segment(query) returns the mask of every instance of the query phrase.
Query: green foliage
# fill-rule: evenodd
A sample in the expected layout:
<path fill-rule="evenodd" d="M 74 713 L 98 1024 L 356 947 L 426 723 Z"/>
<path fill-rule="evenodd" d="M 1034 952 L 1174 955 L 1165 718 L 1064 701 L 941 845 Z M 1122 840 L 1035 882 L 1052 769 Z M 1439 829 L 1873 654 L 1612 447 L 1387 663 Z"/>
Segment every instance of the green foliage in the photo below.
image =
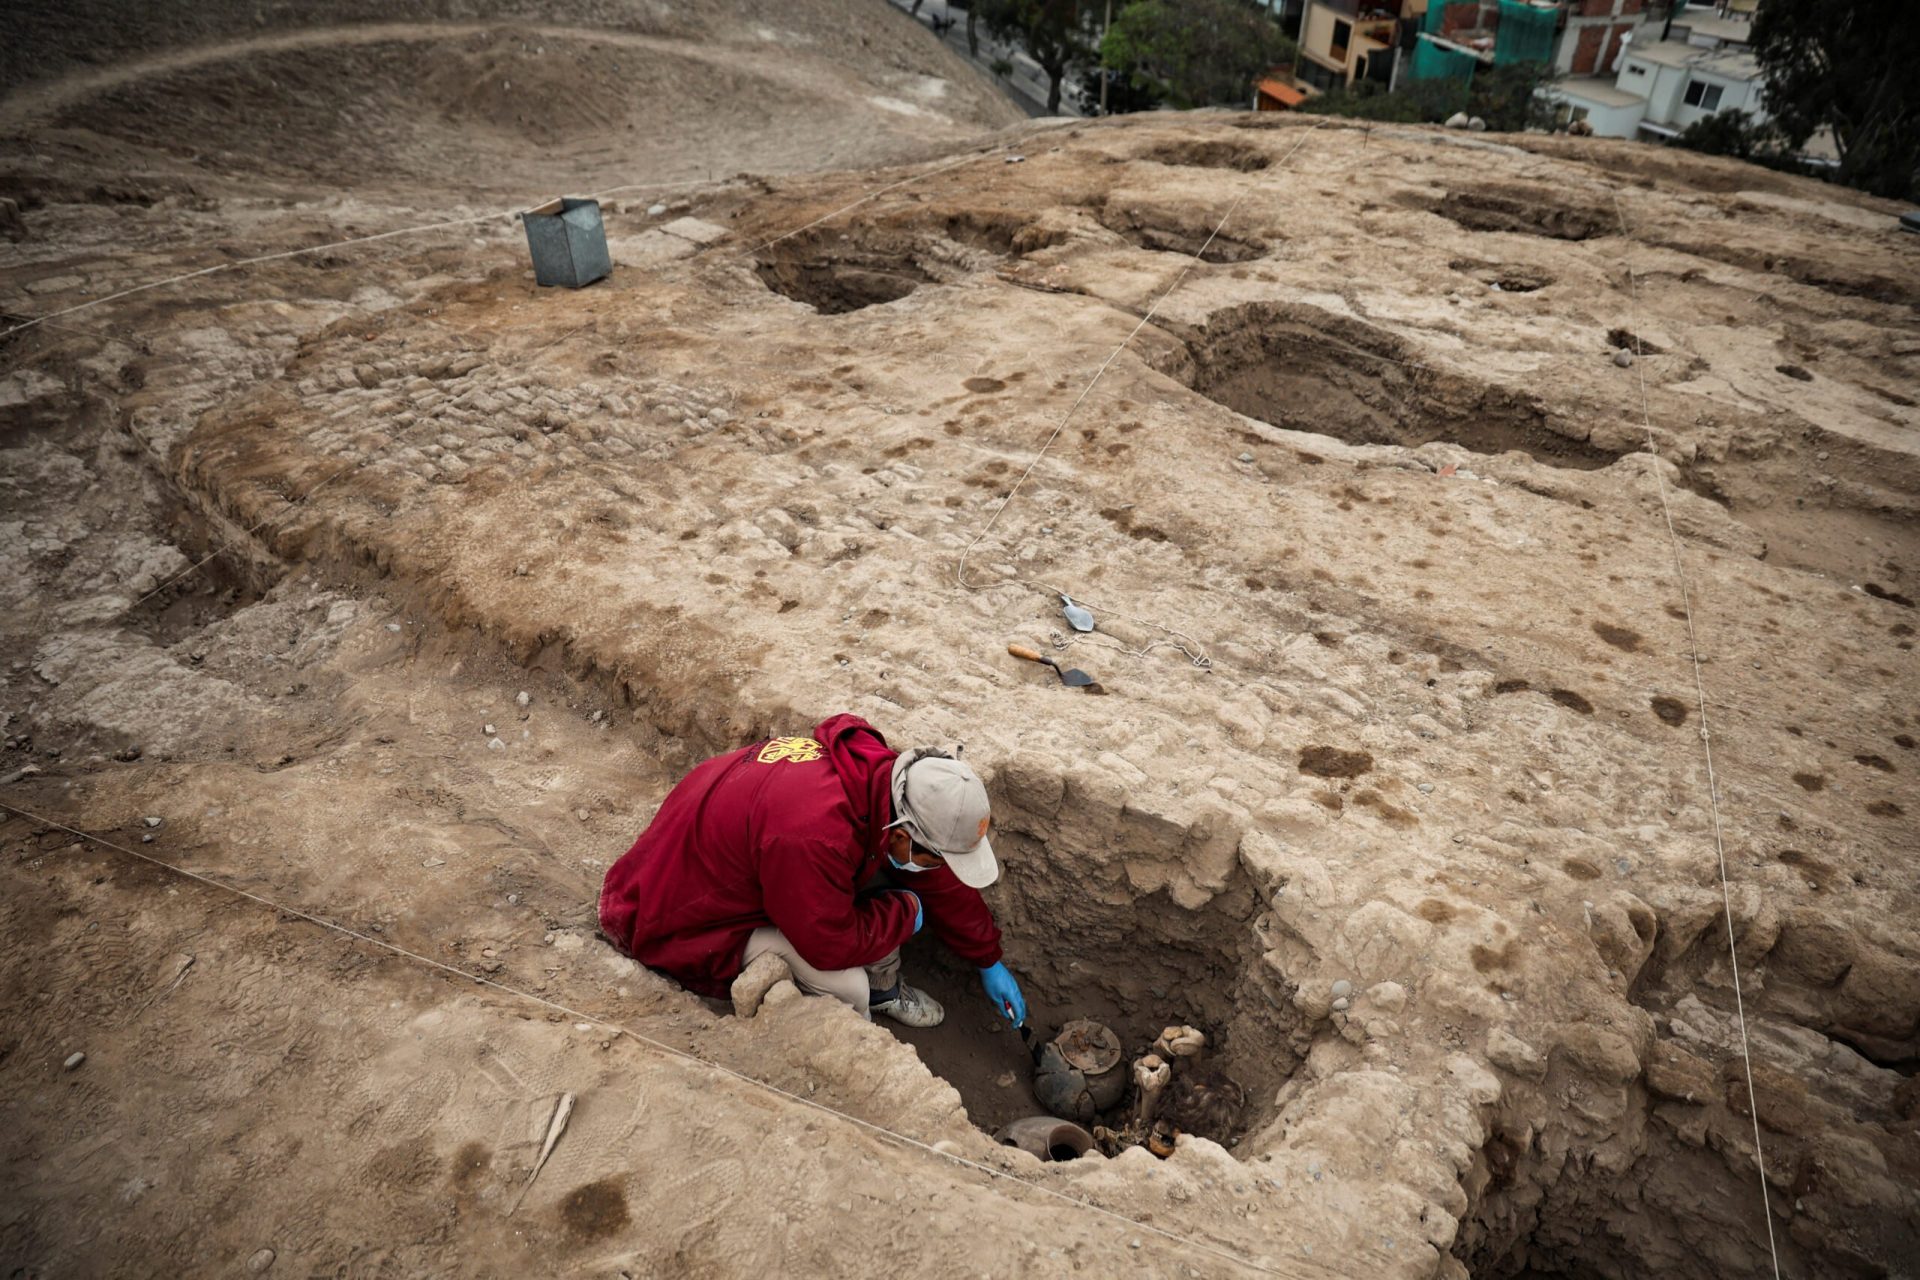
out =
<path fill-rule="evenodd" d="M 1709 155 L 1727 156 L 1777 170 L 1830 180 L 1834 177 L 1831 171 L 1811 166 L 1800 160 L 1772 123 L 1756 121 L 1748 111 L 1733 109 L 1704 118 L 1686 129 L 1674 141 L 1674 145 Z"/>
<path fill-rule="evenodd" d="M 1295 47 L 1266 11 L 1244 0 L 1134 0 L 1118 13 L 1100 44 L 1101 64 L 1127 75 L 1131 82 L 1174 107 L 1190 108 L 1214 105 L 1245 106 L 1252 96 L 1253 81 L 1268 69 L 1294 61 Z"/>
<path fill-rule="evenodd" d="M 1705 154 L 1727 156 L 1748 160 L 1777 151 L 1777 138 L 1772 128 L 1756 124 L 1748 111 L 1733 109 L 1703 118 L 1687 128 L 1675 140 L 1676 145 Z"/>
<path fill-rule="evenodd" d="M 1374 84 L 1362 81 L 1353 88 L 1339 87 L 1310 98 L 1299 108 L 1301 112 L 1397 123 L 1438 123 L 1466 107 L 1469 89 L 1464 81 L 1435 79 L 1407 83 L 1400 91 L 1389 93 Z"/>
<path fill-rule="evenodd" d="M 1090 22 L 1097 9 L 1103 8 L 1102 0 L 973 0 L 981 22 L 995 38 L 1017 42 L 1049 77 L 1048 113 L 1058 114 L 1062 80 L 1069 67 L 1092 60 Z"/>
<path fill-rule="evenodd" d="M 1911 0 L 1766 0 L 1756 16 L 1750 43 L 1766 77 L 1765 103 L 1788 146 L 1797 150 L 1821 127 L 1832 127 L 1841 156 L 1838 180 L 1891 198 L 1910 199 L 1920 188 L 1920 32 Z"/>
<path fill-rule="evenodd" d="M 1548 64 L 1539 62 L 1521 62 L 1479 69 L 1473 77 L 1467 107 L 1469 114 L 1484 118 L 1490 131 L 1519 132 L 1530 128 L 1549 129 L 1552 123 L 1552 105 L 1540 92 L 1556 78 Z"/>
<path fill-rule="evenodd" d="M 1470 82 L 1452 79 L 1434 79 L 1404 82 L 1400 89 L 1389 94 L 1364 81 L 1350 89 L 1338 88 L 1309 99 L 1300 109 L 1304 112 L 1400 123 L 1441 123 L 1458 111 L 1483 118 L 1490 131 L 1511 132 L 1550 127 L 1552 107 L 1539 93 L 1554 78 L 1546 64 L 1517 63 L 1505 66 L 1478 69 Z"/>

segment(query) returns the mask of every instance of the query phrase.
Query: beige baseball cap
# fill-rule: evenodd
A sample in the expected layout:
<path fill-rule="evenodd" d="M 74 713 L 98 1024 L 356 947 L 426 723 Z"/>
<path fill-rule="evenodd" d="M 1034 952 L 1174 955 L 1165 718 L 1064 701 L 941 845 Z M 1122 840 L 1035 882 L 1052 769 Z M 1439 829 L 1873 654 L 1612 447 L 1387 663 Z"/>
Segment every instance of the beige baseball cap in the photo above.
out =
<path fill-rule="evenodd" d="M 962 883 L 977 889 L 988 887 L 998 879 L 998 864 L 987 835 L 991 820 L 990 804 L 984 784 L 968 764 L 938 749 L 915 749 L 896 756 L 890 781 L 895 821 L 889 826 L 903 826 L 916 842 L 940 855 Z"/>

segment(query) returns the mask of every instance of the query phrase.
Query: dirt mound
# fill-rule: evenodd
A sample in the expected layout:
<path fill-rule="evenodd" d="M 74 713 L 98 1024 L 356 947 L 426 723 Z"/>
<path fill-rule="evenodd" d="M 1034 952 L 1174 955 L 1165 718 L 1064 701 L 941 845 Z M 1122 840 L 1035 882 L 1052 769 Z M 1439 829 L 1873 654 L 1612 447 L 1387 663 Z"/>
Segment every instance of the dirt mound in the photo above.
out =
<path fill-rule="evenodd" d="M 662 153 L 663 140 L 682 154 L 699 154 L 707 140 L 753 137 L 769 100 L 782 101 L 788 148 L 820 145 L 791 135 L 837 136 L 843 129 L 835 117 L 852 106 L 834 88 L 785 73 L 770 59 L 712 57 L 692 47 L 511 27 L 448 39 L 424 30 L 411 39 L 287 49 L 157 74 L 68 107 L 56 122 L 158 147 L 221 171 L 352 182 L 393 181 L 445 164 L 480 178 L 512 173 L 527 181 L 566 182 L 591 171 L 633 181 L 647 177 L 634 159 Z M 757 156 L 770 169 L 779 160 L 779 148 L 768 144 Z M 683 178 L 688 170 L 680 163 L 660 177 Z"/>

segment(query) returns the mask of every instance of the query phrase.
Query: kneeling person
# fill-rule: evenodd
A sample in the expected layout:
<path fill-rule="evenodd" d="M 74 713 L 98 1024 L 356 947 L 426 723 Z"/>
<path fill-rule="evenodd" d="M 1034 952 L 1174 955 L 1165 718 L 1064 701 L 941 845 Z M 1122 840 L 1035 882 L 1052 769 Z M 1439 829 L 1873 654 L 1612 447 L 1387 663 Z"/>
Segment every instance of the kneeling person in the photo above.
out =
<path fill-rule="evenodd" d="M 939 750 L 896 751 L 862 718 L 844 713 L 823 721 L 809 738 L 776 738 L 703 762 L 674 787 L 643 835 L 607 872 L 599 906 L 601 928 L 623 951 L 698 993 L 719 998 L 751 966 L 743 986 L 754 1002 L 783 962 L 803 991 L 840 998 L 869 1018 L 877 1012 L 916 1028 L 937 1025 L 945 1015 L 937 1001 L 899 979 L 899 946 L 924 927 L 981 972 L 988 999 L 1016 1026 L 1026 1020 L 1024 996 L 1001 960 L 1000 933 L 979 891 L 997 880 L 998 866 L 987 835 L 991 815 L 984 785 L 969 766 Z"/>

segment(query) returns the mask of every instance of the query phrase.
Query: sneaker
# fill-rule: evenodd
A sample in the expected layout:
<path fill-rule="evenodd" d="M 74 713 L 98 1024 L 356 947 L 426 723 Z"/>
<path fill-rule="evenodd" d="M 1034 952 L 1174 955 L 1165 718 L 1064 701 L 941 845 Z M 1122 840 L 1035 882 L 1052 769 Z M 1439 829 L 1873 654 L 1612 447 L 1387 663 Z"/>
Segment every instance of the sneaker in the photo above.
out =
<path fill-rule="evenodd" d="M 944 1019 L 944 1008 L 927 993 L 901 982 L 894 998 L 868 1006 L 872 1015 L 888 1017 L 909 1027 L 928 1028 L 940 1025 Z"/>
<path fill-rule="evenodd" d="M 772 952 L 765 952 L 760 955 L 735 978 L 731 985 L 730 994 L 736 1016 L 750 1019 L 756 1014 L 766 993 L 778 983 L 792 978 L 791 968 L 781 956 Z"/>

